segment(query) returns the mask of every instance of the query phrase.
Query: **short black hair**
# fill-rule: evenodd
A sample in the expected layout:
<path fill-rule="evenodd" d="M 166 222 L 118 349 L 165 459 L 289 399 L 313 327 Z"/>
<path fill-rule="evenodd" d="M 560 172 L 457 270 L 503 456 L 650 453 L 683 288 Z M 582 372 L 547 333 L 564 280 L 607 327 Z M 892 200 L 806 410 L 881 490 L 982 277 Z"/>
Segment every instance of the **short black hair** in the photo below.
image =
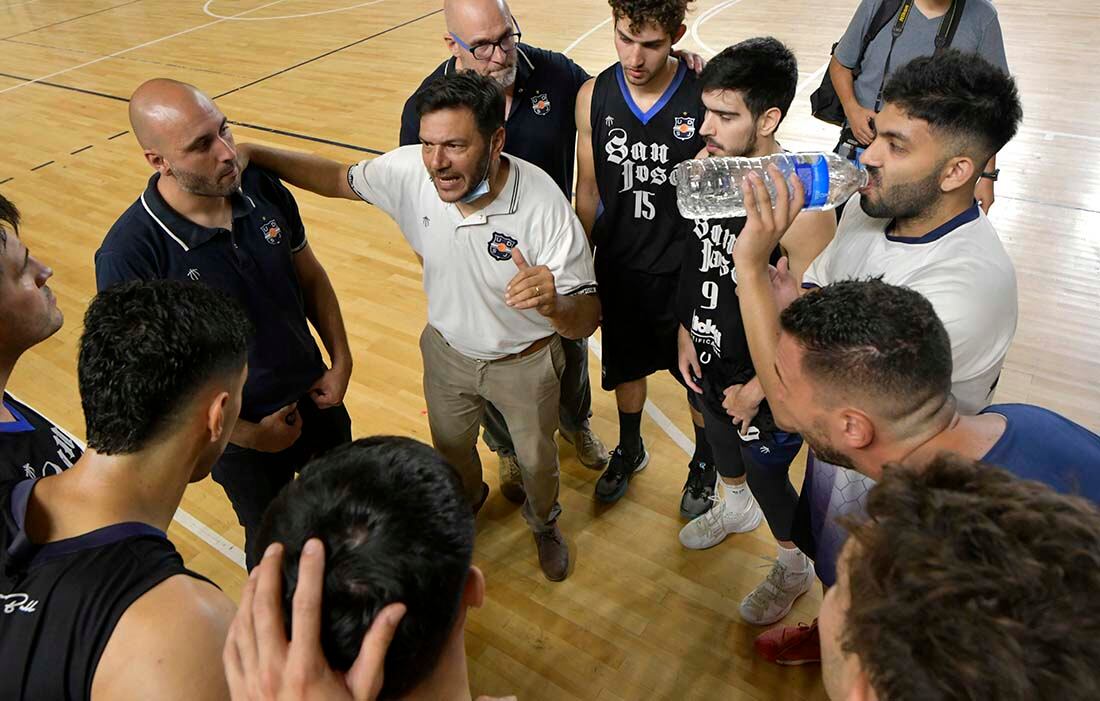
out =
<path fill-rule="evenodd" d="M 898 417 L 906 416 L 933 398 L 951 394 L 952 359 L 950 342 L 946 329 L 928 300 L 913 289 L 888 284 L 879 279 L 838 281 L 803 295 L 784 310 L 780 319 L 782 329 L 794 337 L 804 350 L 803 371 L 816 380 L 829 385 L 831 395 L 841 397 L 854 394 L 879 400 L 879 408 Z"/>
<path fill-rule="evenodd" d="M 21 219 L 20 214 L 15 204 L 1 194 L 0 195 L 0 252 L 6 247 L 8 230 L 17 235 Z"/>
<path fill-rule="evenodd" d="M 480 75 L 472 70 L 465 70 L 445 74 L 433 79 L 416 97 L 415 106 L 418 119 L 426 114 L 445 109 L 464 107 L 472 111 L 479 132 L 488 140 L 505 123 L 505 98 L 501 86 L 490 77 Z"/>
<path fill-rule="evenodd" d="M 750 38 L 724 49 L 707 63 L 700 77 L 702 91 L 739 91 L 754 120 L 758 118 L 771 107 L 777 107 L 782 113 L 780 121 L 786 116 L 796 93 L 798 81 L 798 66 L 794 54 L 776 38 L 768 36 Z"/>
<path fill-rule="evenodd" d="M 1000 701 L 1100 699 L 1100 677 L 1094 669 L 1100 654 L 1100 610 L 1095 601 L 1100 588 L 1100 511 L 1085 498 L 1059 494 L 1044 484 L 1020 479 L 997 467 L 945 453 L 920 470 L 890 465 L 867 499 L 867 519 L 843 519 L 855 542 L 845 559 L 850 602 L 842 627 L 842 649 L 857 656 L 879 699 L 894 701 L 938 699 L 996 699 Z"/>
<path fill-rule="evenodd" d="M 288 636 L 291 629 L 292 603 L 301 552 L 306 540 L 316 537 L 323 542 L 326 555 L 322 611 L 322 648 L 331 667 L 345 672 L 358 655 L 363 636 L 379 611 L 388 604 L 402 602 L 408 607 L 386 655 L 381 698 L 396 698 L 405 695 L 433 673 L 460 611 L 461 600 L 470 568 L 474 544 L 474 519 L 455 470 L 431 447 L 410 438 L 382 436 L 357 440 L 319 457 L 302 469 L 301 478 L 288 484 L 268 508 L 258 537 L 257 554 L 276 541 L 284 545 L 283 576 L 283 603 Z"/>
<path fill-rule="evenodd" d="M 103 454 L 129 454 L 140 450 L 163 431 L 172 427 L 179 412 L 185 409 L 196 392 L 214 378 L 239 372 L 245 367 L 250 323 L 240 307 L 224 293 L 200 284 L 164 280 L 126 282 L 103 290 L 92 300 L 85 315 L 78 360 L 78 379 L 89 447 Z"/>
<path fill-rule="evenodd" d="M 1014 79 L 978 54 L 949 49 L 936 56 L 919 57 L 899 68 L 886 83 L 883 94 L 884 103 L 893 104 L 909 116 L 925 121 L 934 129 L 958 139 L 961 148 L 975 158 L 979 169 L 1014 137 L 1022 117 L 1022 107 Z"/>

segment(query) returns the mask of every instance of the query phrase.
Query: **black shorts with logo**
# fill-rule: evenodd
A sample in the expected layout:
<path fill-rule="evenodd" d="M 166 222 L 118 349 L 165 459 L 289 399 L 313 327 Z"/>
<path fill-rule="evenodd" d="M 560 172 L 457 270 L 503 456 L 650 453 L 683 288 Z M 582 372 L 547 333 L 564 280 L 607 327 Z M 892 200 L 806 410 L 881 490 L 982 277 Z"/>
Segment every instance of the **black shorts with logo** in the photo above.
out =
<path fill-rule="evenodd" d="M 679 324 L 675 312 L 678 275 L 657 275 L 609 266 L 601 266 L 597 255 L 596 275 L 602 307 L 601 329 L 603 349 L 601 374 L 603 390 L 609 391 L 621 384 L 642 378 L 662 370 L 669 370 L 682 385 L 677 366 L 677 335 Z"/>

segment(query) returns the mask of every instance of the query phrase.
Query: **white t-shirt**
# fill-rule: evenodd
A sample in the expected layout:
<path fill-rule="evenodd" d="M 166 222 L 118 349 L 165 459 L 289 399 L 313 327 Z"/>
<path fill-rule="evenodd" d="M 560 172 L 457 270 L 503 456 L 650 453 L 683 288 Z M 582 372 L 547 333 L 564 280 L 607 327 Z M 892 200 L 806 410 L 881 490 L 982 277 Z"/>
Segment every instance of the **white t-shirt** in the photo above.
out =
<path fill-rule="evenodd" d="M 505 305 L 505 287 L 520 272 L 511 257 L 511 249 L 517 246 L 530 266 L 546 265 L 552 272 L 559 295 L 592 294 L 596 289 L 592 258 L 583 229 L 572 208 L 550 176 L 536 166 L 513 156 L 503 156 L 510 166 L 505 186 L 493 201 L 470 217 L 463 217 L 455 204 L 445 203 L 439 197 L 423 163 L 421 145 L 409 145 L 352 166 L 347 174 L 351 187 L 360 197 L 389 214 L 424 262 L 423 284 L 428 301 L 428 323 L 440 332 L 449 345 L 468 357 L 489 361 L 512 354 L 555 332 L 549 320 L 534 310 L 520 311 Z"/>
<path fill-rule="evenodd" d="M 991 402 L 994 387 L 1017 326 L 1017 287 L 1014 267 L 990 221 L 976 204 L 962 214 L 918 239 L 893 237 L 886 233 L 888 220 L 871 218 L 862 211 L 858 194 L 848 201 L 835 237 L 805 272 L 803 287 L 823 286 L 837 281 L 881 276 L 886 283 L 908 287 L 926 296 L 947 329 L 952 347 L 953 369 L 952 383 L 961 413 L 976 414 Z"/>

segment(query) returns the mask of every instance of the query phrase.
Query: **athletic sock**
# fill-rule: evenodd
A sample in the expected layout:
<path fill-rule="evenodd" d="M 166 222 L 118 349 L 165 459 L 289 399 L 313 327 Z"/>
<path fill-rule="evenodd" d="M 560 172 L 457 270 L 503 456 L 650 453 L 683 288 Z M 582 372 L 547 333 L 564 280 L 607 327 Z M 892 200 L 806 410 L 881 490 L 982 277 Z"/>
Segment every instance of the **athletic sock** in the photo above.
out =
<path fill-rule="evenodd" d="M 640 434 L 640 427 L 642 412 L 629 413 L 618 411 L 620 431 L 619 446 L 626 455 L 631 458 L 638 456 L 642 450 L 642 440 Z"/>
<path fill-rule="evenodd" d="M 788 549 L 780 546 L 778 549 L 777 561 L 784 566 L 789 572 L 796 573 L 804 572 L 807 568 L 808 560 L 801 550 L 797 548 Z"/>
<path fill-rule="evenodd" d="M 704 427 L 693 424 L 695 436 L 695 449 L 691 461 L 692 464 L 698 464 L 703 463 L 714 466 L 713 454 L 709 443 L 706 438 Z"/>
<path fill-rule="evenodd" d="M 751 494 L 745 482 L 735 485 L 726 484 L 723 480 L 722 485 L 726 507 L 735 512 L 741 512 L 747 509 L 751 498 Z"/>

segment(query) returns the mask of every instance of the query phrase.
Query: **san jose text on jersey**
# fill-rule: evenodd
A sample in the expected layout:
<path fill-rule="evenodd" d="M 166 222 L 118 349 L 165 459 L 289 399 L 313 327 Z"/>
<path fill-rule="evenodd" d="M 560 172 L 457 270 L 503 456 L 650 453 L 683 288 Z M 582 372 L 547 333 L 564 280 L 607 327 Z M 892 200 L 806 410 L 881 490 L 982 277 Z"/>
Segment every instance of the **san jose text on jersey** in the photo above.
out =
<path fill-rule="evenodd" d="M 673 80 L 659 100 L 645 113 L 634 102 L 619 63 L 609 67 L 596 78 L 590 109 L 594 168 L 601 201 L 593 231 L 598 267 L 610 264 L 653 274 L 675 274 L 680 268 L 685 223 L 676 206 L 675 165 L 696 156 L 705 143 L 698 133 L 705 112 L 697 76 L 681 62 Z"/>

